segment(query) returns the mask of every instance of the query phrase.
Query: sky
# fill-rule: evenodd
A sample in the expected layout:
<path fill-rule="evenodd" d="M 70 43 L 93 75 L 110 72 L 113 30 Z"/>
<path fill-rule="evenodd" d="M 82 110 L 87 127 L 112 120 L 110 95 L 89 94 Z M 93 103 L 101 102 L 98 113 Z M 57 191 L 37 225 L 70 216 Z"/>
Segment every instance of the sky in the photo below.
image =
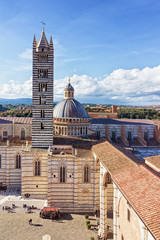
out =
<path fill-rule="evenodd" d="M 160 32 L 159 28 L 160 24 L 160 1 L 156 0 L 60 0 L 33 0 L 16 0 L 12 1 L 8 0 L 4 1 L 0 0 L 0 69 L 1 73 L 0 78 L 0 98 L 13 98 L 32 97 L 32 44 L 34 33 L 38 42 L 42 31 L 42 22 L 46 22 L 45 31 L 48 40 L 52 34 L 54 45 L 55 54 L 54 63 L 54 101 L 60 101 L 63 97 L 63 91 L 69 77 L 71 79 L 71 83 L 75 89 L 75 98 L 83 103 L 125 104 L 140 105 L 160 105 Z"/>

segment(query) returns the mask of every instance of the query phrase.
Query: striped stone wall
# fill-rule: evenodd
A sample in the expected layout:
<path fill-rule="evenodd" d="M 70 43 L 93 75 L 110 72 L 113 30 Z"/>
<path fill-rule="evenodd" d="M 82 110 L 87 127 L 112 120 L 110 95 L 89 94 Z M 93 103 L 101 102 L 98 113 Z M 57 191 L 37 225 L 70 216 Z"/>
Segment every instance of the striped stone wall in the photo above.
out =
<path fill-rule="evenodd" d="M 48 61 L 46 62 L 39 61 L 39 56 L 43 54 L 42 49 L 37 47 L 37 43 L 35 39 L 34 38 L 33 45 L 33 84 L 32 91 L 33 95 L 32 100 L 32 144 L 33 147 L 45 148 L 49 147 L 48 146 L 53 144 L 53 60 L 54 56 L 53 49 L 53 45 L 52 41 L 50 42 L 49 47 L 44 47 L 44 51 L 48 56 Z M 47 70 L 48 74 L 47 78 L 39 77 L 38 73 L 40 69 Z M 39 88 L 39 84 L 47 84 L 47 90 L 45 91 L 40 91 Z M 46 104 L 41 104 L 40 100 L 41 96 L 46 98 Z M 44 110 L 45 115 L 43 118 L 41 115 L 41 110 Z M 43 124 L 44 129 L 41 128 L 41 124 Z"/>
<path fill-rule="evenodd" d="M 94 161 L 93 157 L 89 156 L 83 156 L 76 150 L 77 156 L 73 155 L 54 155 L 49 157 L 48 162 L 48 202 L 50 206 L 56 206 L 61 208 L 65 211 L 72 212 L 86 212 L 90 211 L 93 212 L 94 208 L 95 184 Z M 83 178 L 83 169 L 86 164 L 90 167 L 90 183 L 84 183 Z M 60 183 L 59 175 L 60 173 L 60 166 L 66 166 L 66 183 Z"/>
<path fill-rule="evenodd" d="M 1 182 L 7 185 L 8 188 L 20 188 L 21 186 L 21 169 L 16 169 L 16 154 L 18 154 L 18 152 L 21 156 L 22 147 L 20 146 L 12 146 L 14 147 L 8 146 L 0 146 L 1 163 L 0 174 L 0 182 Z"/>
<path fill-rule="evenodd" d="M 30 150 L 24 150 L 22 153 L 22 186 L 21 190 L 22 196 L 23 197 L 28 193 L 30 194 L 30 198 L 43 199 L 47 199 L 47 188 L 48 190 L 47 181 L 47 177 L 48 173 L 47 172 L 48 166 L 47 153 L 47 149 L 46 151 L 41 149 L 32 149 Z M 38 160 L 39 160 L 41 165 L 41 172 L 40 176 L 35 176 L 35 161 Z"/>

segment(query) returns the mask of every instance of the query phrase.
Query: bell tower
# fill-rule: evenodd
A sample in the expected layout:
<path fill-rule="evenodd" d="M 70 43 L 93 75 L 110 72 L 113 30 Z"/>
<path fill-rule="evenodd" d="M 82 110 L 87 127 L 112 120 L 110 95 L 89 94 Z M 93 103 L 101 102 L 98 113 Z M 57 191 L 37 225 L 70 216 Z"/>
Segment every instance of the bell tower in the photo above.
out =
<path fill-rule="evenodd" d="M 53 76 L 54 52 L 52 38 L 51 36 L 49 44 L 45 35 L 44 28 L 43 29 L 39 42 L 37 42 L 35 36 L 33 40 L 33 63 L 32 68 L 33 66 L 32 73 L 32 113 L 32 148 L 47 148 L 53 144 Z"/>

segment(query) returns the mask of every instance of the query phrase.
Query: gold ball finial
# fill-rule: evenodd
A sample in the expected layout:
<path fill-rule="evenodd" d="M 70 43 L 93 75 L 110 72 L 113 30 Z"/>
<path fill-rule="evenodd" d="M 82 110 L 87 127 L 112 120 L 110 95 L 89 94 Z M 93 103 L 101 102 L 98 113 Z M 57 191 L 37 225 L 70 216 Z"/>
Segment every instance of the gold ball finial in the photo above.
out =
<path fill-rule="evenodd" d="M 69 84 L 70 82 L 70 77 L 68 80 Z"/>

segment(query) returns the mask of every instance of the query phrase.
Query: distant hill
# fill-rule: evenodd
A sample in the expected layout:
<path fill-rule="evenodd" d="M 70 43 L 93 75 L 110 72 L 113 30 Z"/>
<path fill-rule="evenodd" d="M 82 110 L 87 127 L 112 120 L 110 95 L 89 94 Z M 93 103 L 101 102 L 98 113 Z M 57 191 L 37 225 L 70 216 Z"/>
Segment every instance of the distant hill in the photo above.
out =
<path fill-rule="evenodd" d="M 9 99 L 0 98 L 0 104 L 5 105 L 10 104 L 14 104 L 12 105 L 17 104 L 27 104 L 31 105 L 32 103 L 32 98 L 23 98 Z"/>

